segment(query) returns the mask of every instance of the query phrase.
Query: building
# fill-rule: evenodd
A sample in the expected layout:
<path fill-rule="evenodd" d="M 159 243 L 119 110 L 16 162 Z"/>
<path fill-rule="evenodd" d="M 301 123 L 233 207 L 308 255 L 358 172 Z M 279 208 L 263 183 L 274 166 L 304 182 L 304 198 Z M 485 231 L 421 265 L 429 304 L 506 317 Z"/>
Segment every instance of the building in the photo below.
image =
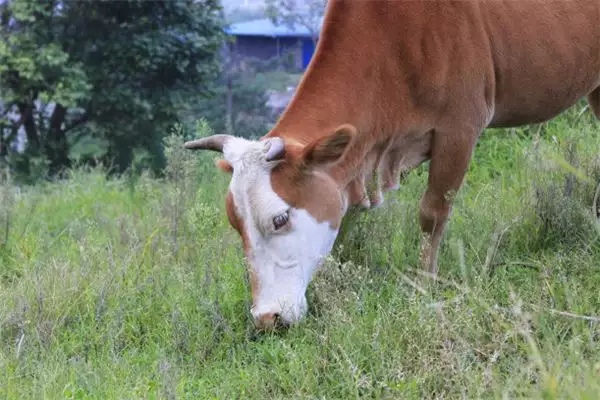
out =
<path fill-rule="evenodd" d="M 285 24 L 275 25 L 269 18 L 265 18 L 232 24 L 224 31 L 235 39 L 229 48 L 232 52 L 243 58 L 252 58 L 267 61 L 276 58 L 283 60 L 282 64 L 285 70 L 292 72 L 304 72 L 315 50 L 313 35 L 309 29 L 303 26 L 296 26 L 292 28 Z M 318 37 L 322 21 L 322 17 L 320 22 L 313 33 Z"/>

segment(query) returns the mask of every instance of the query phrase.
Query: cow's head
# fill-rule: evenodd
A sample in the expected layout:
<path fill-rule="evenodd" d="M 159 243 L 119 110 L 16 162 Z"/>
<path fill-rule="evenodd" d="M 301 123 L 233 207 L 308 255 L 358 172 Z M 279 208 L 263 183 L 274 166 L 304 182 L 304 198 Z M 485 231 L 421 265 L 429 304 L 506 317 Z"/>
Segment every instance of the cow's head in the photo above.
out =
<path fill-rule="evenodd" d="M 241 236 L 248 266 L 253 302 L 251 311 L 257 326 L 262 329 L 272 328 L 279 323 L 290 324 L 302 318 L 307 308 L 305 293 L 313 274 L 326 256 L 330 253 L 347 206 L 343 191 L 327 169 L 343 157 L 355 134 L 354 128 L 344 124 L 334 132 L 305 146 L 274 137 L 256 141 L 225 135 L 215 135 L 185 143 L 186 149 L 203 149 L 223 152 L 224 159 L 217 161 L 218 167 L 232 174 L 226 201 L 226 208 L 229 221 Z"/>

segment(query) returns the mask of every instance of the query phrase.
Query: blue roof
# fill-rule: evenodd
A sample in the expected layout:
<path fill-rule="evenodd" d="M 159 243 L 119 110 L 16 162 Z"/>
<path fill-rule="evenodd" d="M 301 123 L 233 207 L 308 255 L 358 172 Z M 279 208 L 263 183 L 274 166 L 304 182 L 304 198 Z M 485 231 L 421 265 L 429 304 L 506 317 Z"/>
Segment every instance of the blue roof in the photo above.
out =
<path fill-rule="evenodd" d="M 283 23 L 278 25 L 273 24 L 269 18 L 255 20 L 231 24 L 230 27 L 225 29 L 225 33 L 235 36 L 256 36 L 279 37 L 311 37 L 311 33 L 305 26 L 295 25 L 293 30 L 288 25 Z M 323 20 L 321 19 L 317 33 L 319 33 Z"/>

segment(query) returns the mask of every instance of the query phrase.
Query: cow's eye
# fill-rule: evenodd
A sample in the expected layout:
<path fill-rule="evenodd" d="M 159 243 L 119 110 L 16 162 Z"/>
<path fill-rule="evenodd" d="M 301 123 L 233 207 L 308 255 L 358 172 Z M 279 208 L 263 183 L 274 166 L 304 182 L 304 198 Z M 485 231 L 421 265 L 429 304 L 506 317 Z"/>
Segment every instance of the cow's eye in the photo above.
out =
<path fill-rule="evenodd" d="M 273 223 L 275 230 L 279 230 L 281 228 L 286 225 L 289 220 L 289 211 L 287 211 L 283 213 L 274 217 L 273 219 Z"/>

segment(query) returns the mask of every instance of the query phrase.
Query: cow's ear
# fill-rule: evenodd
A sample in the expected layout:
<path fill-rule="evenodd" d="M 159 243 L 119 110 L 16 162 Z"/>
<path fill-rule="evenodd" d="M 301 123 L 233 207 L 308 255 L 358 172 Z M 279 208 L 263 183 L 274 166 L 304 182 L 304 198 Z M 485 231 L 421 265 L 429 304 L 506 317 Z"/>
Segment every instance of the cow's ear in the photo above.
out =
<path fill-rule="evenodd" d="M 340 126 L 331 134 L 316 140 L 306 146 L 303 151 L 301 156 L 303 164 L 307 166 L 314 166 L 338 162 L 347 151 L 356 135 L 356 128 L 351 125 L 345 124 Z"/>

